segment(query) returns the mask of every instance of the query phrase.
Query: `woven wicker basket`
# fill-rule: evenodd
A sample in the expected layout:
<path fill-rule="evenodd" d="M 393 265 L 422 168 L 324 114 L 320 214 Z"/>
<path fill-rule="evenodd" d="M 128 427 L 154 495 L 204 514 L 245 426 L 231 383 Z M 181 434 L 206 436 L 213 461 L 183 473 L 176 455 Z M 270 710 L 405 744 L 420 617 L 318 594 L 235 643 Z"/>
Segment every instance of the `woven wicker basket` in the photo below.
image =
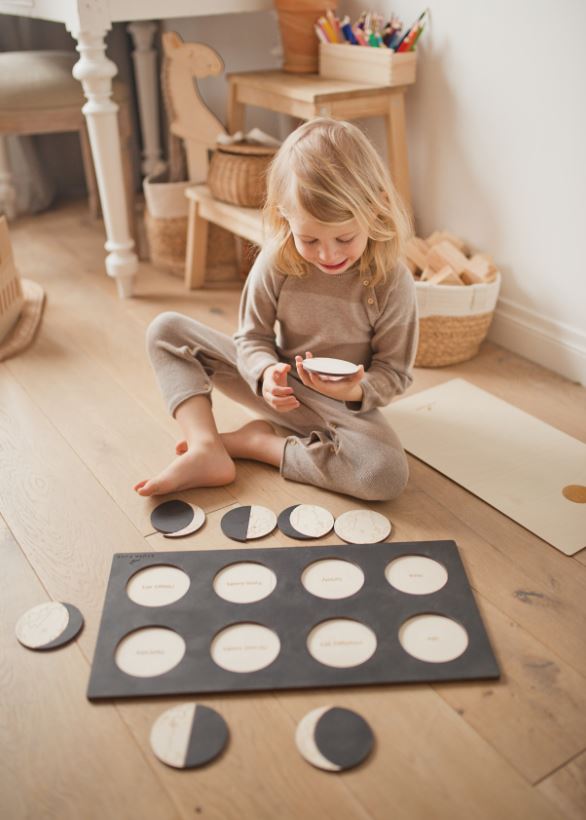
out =
<path fill-rule="evenodd" d="M 415 367 L 439 367 L 455 364 L 472 358 L 478 353 L 480 345 L 485 338 L 492 320 L 500 288 L 501 276 L 497 274 L 494 282 L 466 286 L 434 285 L 424 282 L 416 282 L 416 290 L 419 314 L 419 343 L 415 363 Z"/>
<path fill-rule="evenodd" d="M 266 172 L 277 148 L 263 145 L 253 145 L 243 142 L 217 146 L 210 163 L 207 182 L 213 196 L 217 199 L 228 203 L 245 207 L 260 208 L 264 203 L 266 196 Z"/>

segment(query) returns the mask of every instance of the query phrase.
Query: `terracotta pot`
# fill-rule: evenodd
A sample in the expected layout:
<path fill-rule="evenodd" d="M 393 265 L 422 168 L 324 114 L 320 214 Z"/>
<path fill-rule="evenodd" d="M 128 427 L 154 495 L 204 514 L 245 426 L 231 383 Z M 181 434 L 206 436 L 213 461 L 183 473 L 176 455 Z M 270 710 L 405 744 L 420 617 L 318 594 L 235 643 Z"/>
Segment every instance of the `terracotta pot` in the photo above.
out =
<path fill-rule="evenodd" d="M 337 6 L 337 0 L 274 0 L 274 6 L 278 13 L 278 17 L 284 56 L 283 71 L 293 73 L 318 73 L 318 39 L 314 29 L 315 23 L 320 16 L 324 15 L 328 9 L 335 10 Z"/>

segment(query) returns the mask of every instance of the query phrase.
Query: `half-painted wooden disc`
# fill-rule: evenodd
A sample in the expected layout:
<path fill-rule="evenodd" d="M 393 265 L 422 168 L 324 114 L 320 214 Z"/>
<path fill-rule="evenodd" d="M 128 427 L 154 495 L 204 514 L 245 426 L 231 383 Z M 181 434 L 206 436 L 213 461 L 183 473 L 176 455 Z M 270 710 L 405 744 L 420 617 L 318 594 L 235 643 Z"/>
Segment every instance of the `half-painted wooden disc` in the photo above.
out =
<path fill-rule="evenodd" d="M 226 536 L 234 540 L 242 542 L 259 538 L 269 534 L 275 529 L 277 521 L 276 515 L 266 507 L 255 505 L 241 506 L 228 511 L 221 519 L 221 529 Z"/>
<path fill-rule="evenodd" d="M 28 648 L 38 650 L 50 650 L 64 645 L 75 638 L 82 629 L 84 622 L 83 617 L 78 609 L 70 604 L 58 602 L 48 602 L 34 607 L 23 614 L 17 623 L 15 628 L 16 636 L 20 643 Z"/>
<path fill-rule="evenodd" d="M 304 369 L 314 373 L 335 376 L 351 376 L 358 372 L 359 368 L 356 364 L 340 359 L 323 357 L 304 358 L 303 363 Z"/>
<path fill-rule="evenodd" d="M 344 541 L 355 544 L 371 544 L 383 541 L 391 534 L 392 526 L 388 518 L 380 513 L 370 510 L 356 509 L 348 511 L 337 517 L 334 526 L 336 534 Z"/>
<path fill-rule="evenodd" d="M 216 758 L 225 748 L 229 735 L 228 728 L 224 720 L 218 712 L 206 706 L 186 703 L 172 708 L 161 714 L 152 727 L 150 741 L 154 753 L 163 763 L 176 768 L 193 768 L 202 766 Z"/>
<path fill-rule="evenodd" d="M 321 537 L 330 532 L 334 524 L 334 519 L 331 513 L 321 506 L 306 504 L 299 504 L 285 509 L 279 516 L 278 522 L 280 530 L 289 537 L 296 539 L 308 540 Z"/>
<path fill-rule="evenodd" d="M 299 722 L 296 733 L 296 744 L 301 754 L 309 763 L 324 770 L 338 772 L 357 766 L 365 760 L 371 752 L 374 744 L 374 736 L 368 723 L 357 713 L 347 709 L 325 706 L 311 711 Z"/>
<path fill-rule="evenodd" d="M 157 530 L 164 533 L 170 533 L 177 532 L 187 527 L 191 522 L 194 516 L 194 511 L 191 505 L 181 500 L 176 499 L 164 502 L 156 507 L 151 514 L 151 524 Z"/>

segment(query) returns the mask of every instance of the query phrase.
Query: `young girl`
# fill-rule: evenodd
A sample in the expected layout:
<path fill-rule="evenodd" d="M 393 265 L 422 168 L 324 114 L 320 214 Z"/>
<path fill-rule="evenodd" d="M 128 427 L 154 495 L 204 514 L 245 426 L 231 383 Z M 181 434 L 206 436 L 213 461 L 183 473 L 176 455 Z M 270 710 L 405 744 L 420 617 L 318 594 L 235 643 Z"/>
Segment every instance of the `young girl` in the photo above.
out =
<path fill-rule="evenodd" d="M 268 239 L 249 274 L 241 299 L 239 327 L 233 339 L 181 314 L 167 312 L 158 316 L 148 329 L 148 350 L 163 395 L 183 434 L 175 460 L 155 478 L 137 483 L 135 490 L 146 497 L 192 487 L 226 485 L 235 479 L 234 458 L 254 459 L 278 467 L 283 477 L 368 500 L 392 499 L 402 493 L 408 478 L 407 462 L 399 440 L 378 409 L 409 387 L 418 334 L 413 277 L 399 258 L 409 225 L 387 172 L 374 148 L 360 130 L 349 123 L 320 118 L 304 123 L 284 141 L 270 168 L 265 216 Z M 219 435 L 212 412 L 211 385 L 265 417 L 232 432 Z M 303 368 L 303 354 L 345 359 L 361 366 L 357 375 L 340 381 L 324 380 Z M 276 433 L 270 422 L 290 430 L 286 437 Z"/>

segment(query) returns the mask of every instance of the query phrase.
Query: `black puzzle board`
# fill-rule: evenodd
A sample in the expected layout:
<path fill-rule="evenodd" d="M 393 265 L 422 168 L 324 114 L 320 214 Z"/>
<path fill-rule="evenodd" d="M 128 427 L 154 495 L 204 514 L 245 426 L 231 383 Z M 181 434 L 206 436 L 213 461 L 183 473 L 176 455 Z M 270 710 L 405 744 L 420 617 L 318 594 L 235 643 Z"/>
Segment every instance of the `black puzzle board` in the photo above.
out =
<path fill-rule="evenodd" d="M 114 555 L 87 693 L 90 700 L 103 698 L 365 685 L 370 684 L 445 681 L 499 678 L 500 672 L 454 540 L 356 545 L 306 546 L 172 552 Z M 147 626 L 173 629 L 183 637 L 186 645 L 185 656 L 175 668 L 154 677 L 135 677 L 124 672 L 115 664 L 115 652 L 120 641 L 130 632 Z M 256 623 L 276 631 L 281 644 L 280 653 L 268 667 L 247 673 L 229 671 L 215 664 L 209 651 L 213 637 L 227 626 L 239 623 Z M 335 618 L 353 619 L 371 628 L 377 637 L 377 649 L 365 663 L 349 668 L 334 668 L 320 663 L 309 653 L 306 643 L 308 634 L 318 623 Z M 468 646 L 462 655 L 448 662 L 432 663 L 415 658 L 404 650 L 398 638 L 399 627 L 412 616 L 425 613 L 443 615 L 461 624 L 468 633 Z M 178 602 L 162 607 L 148 607 L 136 604 L 126 594 L 126 584 L 137 571 L 156 565 L 169 565 L 183 570 L 192 580 L 188 591 Z M 219 597 L 212 586 L 215 575 L 226 566 L 241 562 L 260 563 L 274 572 L 278 583 L 270 596 L 253 603 L 231 603 Z M 307 591 L 300 580 L 306 566 L 323 559 L 344 559 L 362 568 L 365 578 L 362 588 L 350 597 L 334 600 L 318 598 Z M 443 589 L 427 595 L 409 595 L 390 586 L 384 570 L 394 558 L 419 554 L 443 564 L 449 575 Z"/>

